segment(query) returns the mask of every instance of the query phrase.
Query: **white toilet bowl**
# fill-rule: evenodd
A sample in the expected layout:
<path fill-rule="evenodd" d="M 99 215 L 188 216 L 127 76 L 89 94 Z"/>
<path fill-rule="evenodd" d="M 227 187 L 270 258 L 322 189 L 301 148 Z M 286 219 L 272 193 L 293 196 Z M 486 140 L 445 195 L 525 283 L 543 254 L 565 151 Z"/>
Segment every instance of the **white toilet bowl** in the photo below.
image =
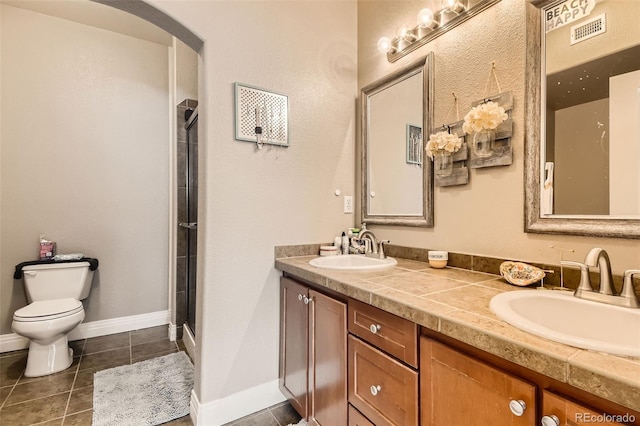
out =
<path fill-rule="evenodd" d="M 30 339 L 30 342 L 25 377 L 36 377 L 56 373 L 69 367 L 73 361 L 73 351 L 68 346 L 68 339 L 67 335 L 81 323 L 85 316 L 82 302 L 72 298 L 36 301 L 16 311 L 13 318 L 12 329 L 16 334 Z"/>

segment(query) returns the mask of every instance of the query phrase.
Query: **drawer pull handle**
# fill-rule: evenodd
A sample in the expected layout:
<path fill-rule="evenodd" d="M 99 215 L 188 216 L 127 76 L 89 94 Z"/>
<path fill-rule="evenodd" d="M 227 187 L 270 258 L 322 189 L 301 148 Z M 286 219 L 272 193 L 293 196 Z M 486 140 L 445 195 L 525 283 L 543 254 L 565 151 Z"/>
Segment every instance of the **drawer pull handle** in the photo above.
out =
<path fill-rule="evenodd" d="M 522 400 L 511 400 L 509 404 L 509 407 L 512 413 L 517 416 L 522 416 L 524 413 L 526 409 L 526 403 Z"/>
<path fill-rule="evenodd" d="M 560 421 L 558 417 L 554 415 L 546 415 L 542 417 L 541 421 L 541 425 L 544 426 L 560 426 Z"/>
<path fill-rule="evenodd" d="M 373 324 L 370 326 L 370 330 L 373 334 L 377 334 L 379 330 L 380 332 L 381 326 L 382 325 L 377 324 Z"/>
<path fill-rule="evenodd" d="M 371 394 L 374 396 L 375 396 L 381 391 L 381 387 L 380 385 L 374 386 L 376 385 L 372 385 L 370 389 Z"/>

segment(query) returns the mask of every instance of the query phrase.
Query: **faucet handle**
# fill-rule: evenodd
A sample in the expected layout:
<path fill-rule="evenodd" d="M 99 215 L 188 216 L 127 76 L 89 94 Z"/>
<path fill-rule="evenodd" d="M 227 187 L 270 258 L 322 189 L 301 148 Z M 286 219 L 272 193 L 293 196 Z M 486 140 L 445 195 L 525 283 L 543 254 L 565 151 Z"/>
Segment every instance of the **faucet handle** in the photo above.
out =
<path fill-rule="evenodd" d="M 628 270 L 624 272 L 623 285 L 619 296 L 628 299 L 631 307 L 640 308 L 640 302 L 636 293 L 635 292 L 633 282 L 633 275 L 640 274 L 640 270 Z"/>
<path fill-rule="evenodd" d="M 591 284 L 589 272 L 589 268 L 586 264 L 577 262 L 562 260 L 561 265 L 580 269 L 581 275 L 580 283 L 576 292 L 589 291 L 594 291 Z"/>
<path fill-rule="evenodd" d="M 380 259 L 384 259 L 387 257 L 384 251 L 384 244 L 386 244 L 390 242 L 389 240 L 380 240 L 378 244 L 378 256 Z"/>

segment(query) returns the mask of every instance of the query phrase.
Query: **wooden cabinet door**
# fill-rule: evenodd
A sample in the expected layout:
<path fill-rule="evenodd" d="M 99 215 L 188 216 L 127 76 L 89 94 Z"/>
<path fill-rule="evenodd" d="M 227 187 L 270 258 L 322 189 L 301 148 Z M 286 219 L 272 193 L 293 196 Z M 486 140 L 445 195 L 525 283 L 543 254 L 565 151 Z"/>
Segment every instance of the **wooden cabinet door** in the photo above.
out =
<path fill-rule="evenodd" d="M 619 417 L 615 416 L 605 417 L 604 413 L 599 413 L 579 404 L 573 402 L 558 395 L 545 390 L 543 393 L 542 412 L 542 416 L 546 416 L 550 417 L 555 416 L 559 422 L 559 426 L 581 426 L 586 424 L 604 426 L 611 426 L 628 424 L 630 423 L 620 423 L 616 421 Z M 619 420 L 624 421 L 628 421 L 634 424 L 634 419 L 626 419 L 621 415 Z M 553 420 L 548 423 L 553 424 Z"/>
<path fill-rule="evenodd" d="M 308 309 L 303 299 L 308 297 L 308 288 L 290 279 L 281 277 L 280 322 L 280 357 L 279 380 L 280 389 L 287 397 L 296 411 L 305 419 L 308 415 L 308 363 L 309 333 Z"/>
<path fill-rule="evenodd" d="M 347 415 L 348 411 L 347 400 L 347 309 L 346 304 L 309 289 L 309 306 L 310 336 L 309 347 L 310 359 L 309 380 L 310 392 L 309 423 L 314 425 L 327 426 L 336 426 L 347 425 Z"/>
<path fill-rule="evenodd" d="M 536 390 L 535 386 L 430 339 L 422 337 L 420 343 L 420 354 L 421 426 L 488 425 L 531 426 L 536 424 Z M 525 401 L 526 407 L 522 416 L 517 416 L 512 413 L 509 406 L 511 401 Z"/>

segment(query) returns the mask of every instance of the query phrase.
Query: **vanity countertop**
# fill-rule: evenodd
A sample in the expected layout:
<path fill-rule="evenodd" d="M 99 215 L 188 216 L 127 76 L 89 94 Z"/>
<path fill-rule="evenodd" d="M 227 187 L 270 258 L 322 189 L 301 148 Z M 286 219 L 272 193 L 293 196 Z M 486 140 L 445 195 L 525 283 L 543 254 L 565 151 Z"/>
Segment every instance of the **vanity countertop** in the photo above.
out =
<path fill-rule="evenodd" d="M 499 319 L 488 307 L 492 297 L 503 292 L 523 289 L 507 284 L 500 276 L 449 267 L 442 269 L 431 268 L 428 263 L 398 258 L 398 265 L 392 269 L 372 272 L 351 272 L 323 269 L 311 266 L 308 262 L 316 256 L 276 258 L 275 267 L 282 271 L 410 320 L 418 324 L 532 370 L 640 412 L 640 358 L 616 356 L 577 348 L 541 338 L 520 330 Z"/>

